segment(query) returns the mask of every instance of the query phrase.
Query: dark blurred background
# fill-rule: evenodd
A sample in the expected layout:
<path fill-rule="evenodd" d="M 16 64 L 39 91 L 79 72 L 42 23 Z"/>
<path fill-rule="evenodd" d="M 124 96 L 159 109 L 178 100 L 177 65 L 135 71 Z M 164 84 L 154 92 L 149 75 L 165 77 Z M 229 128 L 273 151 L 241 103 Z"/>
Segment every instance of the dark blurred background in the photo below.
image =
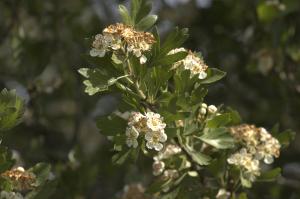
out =
<path fill-rule="evenodd" d="M 19 164 L 29 167 L 38 162 L 47 162 L 53 165 L 53 175 L 58 179 L 58 187 L 52 198 L 62 199 L 102 198 L 106 199 L 120 197 L 125 184 L 140 182 L 148 182 L 151 177 L 151 171 L 148 176 L 141 174 L 151 168 L 151 159 L 138 167 L 133 165 L 118 167 L 111 166 L 110 142 L 99 134 L 94 121 L 95 117 L 112 111 L 118 102 L 113 96 L 97 96 L 89 97 L 84 91 L 81 78 L 77 72 L 77 68 L 89 66 L 82 56 L 89 51 L 89 38 L 102 31 L 105 26 L 120 20 L 117 12 L 118 4 L 123 3 L 128 5 L 128 1 L 104 0 L 0 0 L 0 89 L 4 88 L 17 89 L 18 94 L 26 100 L 27 108 L 23 123 L 6 135 L 3 142 L 13 150 Z M 245 121 L 271 129 L 276 123 L 280 124 L 280 129 L 291 129 L 299 133 L 291 146 L 285 150 L 274 165 L 283 167 L 283 173 L 277 182 L 264 184 L 257 183 L 253 190 L 249 191 L 250 198 L 276 198 L 295 199 L 300 198 L 300 145 L 296 145 L 300 138 L 300 0 L 155 0 L 153 12 L 159 16 L 158 28 L 163 38 L 176 25 L 190 28 L 190 37 L 185 47 L 201 52 L 209 66 L 216 67 L 228 72 L 226 79 L 211 87 L 206 103 L 229 106 L 239 111 Z"/>

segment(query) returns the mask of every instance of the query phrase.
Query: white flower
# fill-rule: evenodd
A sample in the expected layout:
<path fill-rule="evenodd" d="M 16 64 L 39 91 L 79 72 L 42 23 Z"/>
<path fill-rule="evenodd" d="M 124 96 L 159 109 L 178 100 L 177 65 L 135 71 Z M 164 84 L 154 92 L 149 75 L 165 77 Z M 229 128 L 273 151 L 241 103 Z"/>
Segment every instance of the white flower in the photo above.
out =
<path fill-rule="evenodd" d="M 147 142 L 146 144 L 147 148 L 152 149 L 154 148 L 157 151 L 161 151 L 163 148 L 163 143 L 167 141 L 167 135 L 163 132 L 165 131 L 151 131 L 146 133 L 145 138 Z"/>
<path fill-rule="evenodd" d="M 106 53 L 106 51 L 102 49 L 98 49 L 92 48 L 90 51 L 90 56 L 95 57 L 104 57 Z"/>
<path fill-rule="evenodd" d="M 138 139 L 139 133 L 135 128 L 136 127 L 131 126 L 133 127 L 128 127 L 126 130 L 126 137 L 127 135 L 126 143 L 128 147 L 130 147 L 137 148 L 138 144 L 137 137 Z"/>
<path fill-rule="evenodd" d="M 202 70 L 199 74 L 198 78 L 201 79 L 205 79 L 207 77 L 207 73 L 203 71 Z"/>
<path fill-rule="evenodd" d="M 147 57 L 144 55 L 143 54 L 140 58 L 140 64 L 145 64 L 147 61 Z"/>
<path fill-rule="evenodd" d="M 157 161 L 170 158 L 171 156 L 181 153 L 182 149 L 178 146 L 173 144 L 168 144 L 164 149 L 164 150 L 159 152 L 153 159 L 156 161 Z"/>
<path fill-rule="evenodd" d="M 153 175 L 156 176 L 161 175 L 163 172 L 165 168 L 165 163 L 162 161 L 155 161 L 152 166 L 153 170 Z"/>
<path fill-rule="evenodd" d="M 208 106 L 208 112 L 212 114 L 216 113 L 218 109 L 217 108 L 217 107 L 213 105 L 209 105 L 211 106 Z"/>
<path fill-rule="evenodd" d="M 231 195 L 230 192 L 229 192 L 224 189 L 220 189 L 217 194 L 216 197 L 216 199 L 229 199 L 230 195 Z"/>
<path fill-rule="evenodd" d="M 207 112 L 206 108 L 202 108 L 204 107 L 200 108 L 200 113 L 201 115 L 205 115 Z"/>
<path fill-rule="evenodd" d="M 147 122 L 147 127 L 153 131 L 158 131 L 163 130 L 166 126 L 165 122 L 164 124 L 161 117 L 159 114 L 151 112 L 147 112 L 146 114 Z"/>

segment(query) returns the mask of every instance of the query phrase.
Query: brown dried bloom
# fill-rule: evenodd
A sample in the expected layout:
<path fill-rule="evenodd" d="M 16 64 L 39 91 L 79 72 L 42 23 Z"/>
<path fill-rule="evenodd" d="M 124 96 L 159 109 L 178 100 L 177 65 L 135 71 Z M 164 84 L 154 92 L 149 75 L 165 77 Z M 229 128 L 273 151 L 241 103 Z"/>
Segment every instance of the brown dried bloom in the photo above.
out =
<path fill-rule="evenodd" d="M 5 172 L 1 174 L 1 178 L 2 177 L 11 181 L 14 187 L 14 189 L 19 191 L 30 190 L 34 188 L 34 184 L 36 180 L 36 178 L 34 174 L 30 172 L 26 171 L 21 167 L 17 167 L 19 168 L 12 169 Z"/>
<path fill-rule="evenodd" d="M 270 164 L 273 162 L 273 157 L 279 157 L 280 153 L 280 149 L 281 147 L 279 141 L 270 134 L 266 129 L 262 128 L 258 128 L 253 125 L 243 124 L 238 126 L 232 127 L 230 129 L 231 134 L 239 141 L 245 144 L 247 148 L 251 153 L 255 155 L 256 159 L 260 160 L 263 159 L 265 163 Z"/>
<path fill-rule="evenodd" d="M 147 61 L 147 57 L 142 53 L 150 50 L 152 45 L 156 41 L 152 33 L 139 31 L 135 30 L 132 26 L 125 25 L 120 23 L 116 23 L 107 27 L 103 31 L 103 35 L 101 34 L 96 35 L 94 41 L 92 45 L 93 49 L 90 52 L 91 56 L 96 56 L 103 57 L 107 51 L 114 50 L 118 50 L 122 48 L 122 47 L 129 52 L 132 52 L 136 57 L 140 58 L 141 65 Z"/>

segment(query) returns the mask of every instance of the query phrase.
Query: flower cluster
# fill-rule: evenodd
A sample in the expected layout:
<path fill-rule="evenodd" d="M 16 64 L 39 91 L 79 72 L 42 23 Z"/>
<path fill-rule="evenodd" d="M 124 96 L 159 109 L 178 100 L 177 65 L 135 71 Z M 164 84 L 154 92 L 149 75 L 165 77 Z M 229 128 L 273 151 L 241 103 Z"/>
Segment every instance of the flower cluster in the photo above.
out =
<path fill-rule="evenodd" d="M 154 150 L 159 151 L 163 149 L 163 143 L 167 141 L 167 136 L 164 131 L 166 125 L 163 121 L 163 119 L 159 114 L 152 112 L 148 112 L 144 115 L 141 113 L 137 112 L 133 112 L 130 116 L 128 124 L 128 127 L 126 131 L 126 135 L 127 137 L 126 142 L 129 147 L 134 147 L 135 149 L 138 145 L 138 141 L 137 140 L 139 136 L 141 133 L 145 136 L 146 144 L 147 148 L 152 149 L 156 149 Z"/>
<path fill-rule="evenodd" d="M 274 157 L 279 157 L 280 153 L 280 145 L 279 141 L 275 138 L 263 128 L 258 128 L 253 125 L 243 124 L 243 125 L 232 127 L 231 126 L 230 131 L 233 137 L 240 142 L 241 142 L 244 147 L 238 152 L 230 156 L 227 161 L 230 164 L 241 166 L 246 169 L 248 176 L 251 181 L 255 181 L 255 176 L 260 176 L 260 169 L 259 164 L 262 159 L 266 164 L 270 164 L 274 162 Z"/>
<path fill-rule="evenodd" d="M 107 51 L 114 51 L 121 50 L 131 52 L 140 59 L 141 64 L 144 64 L 147 60 L 146 56 L 143 53 L 150 50 L 153 43 L 155 43 L 155 38 L 151 33 L 138 31 L 131 26 L 126 25 L 119 23 L 108 26 L 108 27 L 103 30 L 103 33 L 95 36 L 95 39 L 92 45 L 92 48 L 89 55 L 96 57 L 103 57 Z"/>
<path fill-rule="evenodd" d="M 266 164 L 270 164 L 274 162 L 274 157 L 278 158 L 280 154 L 280 149 L 281 147 L 279 141 L 263 128 L 258 128 L 253 125 L 250 125 L 244 124 L 242 125 L 230 128 L 230 131 L 234 138 L 244 143 L 248 150 L 251 154 L 255 155 L 256 159 L 260 160 L 263 159 Z"/>
<path fill-rule="evenodd" d="M 192 76 L 198 75 L 198 78 L 201 79 L 205 79 L 207 76 L 207 72 L 208 66 L 205 64 L 203 59 L 201 58 L 196 54 L 191 51 L 188 51 L 184 48 L 177 48 L 179 49 L 174 49 L 169 52 L 168 54 L 170 55 L 175 54 L 179 52 L 188 52 L 188 54 L 185 59 L 182 60 L 175 63 L 173 67 L 174 68 L 176 68 L 182 65 L 183 65 L 185 70 L 190 70 Z"/>
<path fill-rule="evenodd" d="M 15 190 L 23 191 L 26 190 L 30 190 L 34 188 L 34 185 L 36 178 L 34 174 L 30 172 L 24 170 L 24 168 L 20 167 L 10 170 L 7 171 L 1 174 L 1 177 L 10 180 L 13 185 Z"/>
<path fill-rule="evenodd" d="M 168 159 L 172 156 L 181 153 L 182 149 L 178 146 L 173 144 L 168 144 L 164 149 L 164 150 L 159 152 L 156 156 L 153 157 L 154 161 L 154 162 L 152 166 L 153 170 L 153 175 L 156 176 L 160 175 L 164 172 L 165 168 L 165 164 L 163 161 L 164 159 Z"/>
<path fill-rule="evenodd" d="M 260 175 L 260 173 L 259 160 L 255 159 L 256 158 L 252 155 L 254 154 L 249 153 L 246 148 L 242 148 L 241 150 L 231 155 L 227 160 L 229 164 L 231 164 L 244 168 L 246 172 L 245 173 L 245 174 L 250 181 L 254 181 L 256 177 Z"/>

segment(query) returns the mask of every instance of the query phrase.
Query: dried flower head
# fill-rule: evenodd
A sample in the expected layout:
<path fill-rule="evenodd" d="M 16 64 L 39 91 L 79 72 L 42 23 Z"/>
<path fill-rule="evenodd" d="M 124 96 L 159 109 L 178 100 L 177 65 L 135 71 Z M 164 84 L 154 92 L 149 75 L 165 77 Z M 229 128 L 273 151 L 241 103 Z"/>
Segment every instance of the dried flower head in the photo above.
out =
<path fill-rule="evenodd" d="M 36 180 L 36 178 L 34 174 L 30 172 L 23 170 L 25 169 L 21 167 L 17 167 L 19 168 L 12 169 L 5 172 L 1 174 L 1 178 L 2 177 L 12 182 L 13 186 L 14 186 L 14 190 L 22 191 L 26 190 L 30 190 L 34 188 L 34 184 Z"/>
<path fill-rule="evenodd" d="M 103 57 L 106 51 L 114 51 L 122 49 L 128 52 L 132 52 L 136 57 L 140 58 L 140 63 L 142 64 L 146 63 L 147 59 L 143 53 L 150 50 L 152 46 L 155 41 L 154 35 L 148 32 L 137 31 L 131 26 L 119 23 L 111 25 L 104 29 L 102 35 L 100 34 L 96 35 L 95 39 L 92 45 L 93 48 L 90 52 L 91 56 L 96 56 Z"/>
<path fill-rule="evenodd" d="M 245 145 L 252 154 L 255 155 L 256 159 L 260 160 L 263 159 L 266 164 L 270 164 L 273 163 L 273 157 L 274 157 L 278 158 L 280 154 L 280 150 L 281 146 L 279 142 L 276 138 L 272 137 L 272 135 L 263 128 L 258 128 L 253 125 L 243 124 L 243 125 L 232 127 L 230 129 L 231 134 L 239 141 L 245 144 Z"/>

